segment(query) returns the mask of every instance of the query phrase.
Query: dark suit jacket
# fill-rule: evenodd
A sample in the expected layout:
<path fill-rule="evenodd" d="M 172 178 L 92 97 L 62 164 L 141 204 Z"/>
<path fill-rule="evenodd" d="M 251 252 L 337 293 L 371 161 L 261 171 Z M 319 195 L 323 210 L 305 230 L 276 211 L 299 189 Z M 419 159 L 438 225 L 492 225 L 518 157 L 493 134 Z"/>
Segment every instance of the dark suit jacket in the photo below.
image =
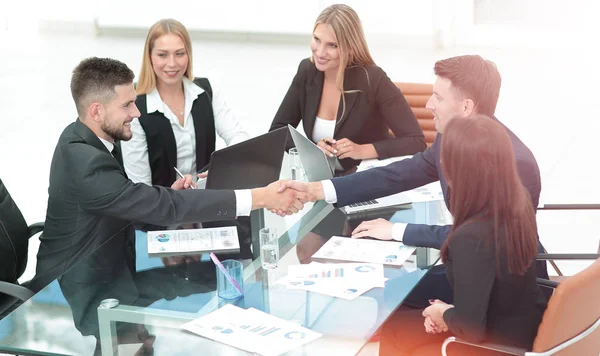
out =
<path fill-rule="evenodd" d="M 459 227 L 450 238 L 448 258 L 446 262 L 448 279 L 454 291 L 454 308 L 447 310 L 443 315 L 451 333 L 458 337 L 476 342 L 487 341 L 531 349 L 539 325 L 547 303 L 536 284 L 535 263 L 531 265 L 524 275 L 508 274 L 504 250 L 500 252 L 500 266 L 503 276 L 498 276 L 496 262 L 496 250 L 503 247 L 495 246 L 493 221 L 483 219 L 467 223 Z M 504 241 L 504 230 L 499 231 L 499 239 Z"/>
<path fill-rule="evenodd" d="M 69 284 L 73 293 L 79 293 L 80 300 L 92 299 L 103 287 L 103 283 L 117 276 L 127 282 L 134 267 L 134 230 L 130 223 L 137 222 L 163 225 L 227 219 L 235 216 L 236 208 L 235 195 L 233 191 L 190 190 L 176 191 L 164 187 L 135 184 L 127 179 L 122 167 L 93 132 L 78 119 L 65 129 L 59 139 L 51 164 L 48 206 L 44 232 L 38 253 L 36 274 L 31 287 L 37 291 L 62 274 L 61 285 Z M 78 263 L 105 243 L 109 244 L 112 251 Z M 66 271 L 77 263 L 76 268 Z"/>
<path fill-rule="evenodd" d="M 440 163 L 440 154 L 442 135 L 438 134 L 432 146 L 423 152 L 415 154 L 412 158 L 392 163 L 387 166 L 376 168 L 342 177 L 332 179 L 337 195 L 337 205 L 342 206 L 378 198 L 396 193 L 413 189 L 438 180 L 440 181 L 446 205 L 449 206 L 449 191 L 447 182 L 443 174 Z M 541 179 L 538 165 L 532 153 L 517 136 L 504 126 L 512 142 L 518 171 L 521 181 L 529 193 L 534 209 L 538 207 L 541 190 Z M 440 249 L 447 237 L 451 229 L 450 225 L 442 226 L 418 224 L 408 224 L 404 233 L 403 242 L 408 245 L 428 247 Z M 548 278 L 546 263 L 538 260 L 537 265 L 538 278 Z M 541 253 L 543 249 L 540 243 L 538 248 Z"/>
<path fill-rule="evenodd" d="M 440 152 L 442 135 L 438 134 L 432 146 L 423 152 L 415 154 L 412 158 L 392 163 L 387 166 L 376 168 L 342 177 L 332 179 L 336 190 L 338 206 L 343 206 L 358 202 L 374 199 L 404 191 L 410 190 L 438 180 L 440 181 L 446 205 L 449 206 L 449 189 L 440 165 Z M 517 136 L 504 126 L 512 142 L 516 160 L 518 172 L 522 182 L 529 193 L 534 209 L 538 207 L 541 188 L 541 179 L 538 165 L 532 153 Z M 435 226 L 416 224 L 409 224 L 405 232 L 403 242 L 409 245 L 429 247 L 440 249 L 449 233 L 451 226 Z"/>
<path fill-rule="evenodd" d="M 346 107 L 342 118 L 343 103 L 340 99 L 333 139 L 347 138 L 358 144 L 367 144 L 372 143 L 381 159 L 395 156 L 408 155 L 423 151 L 426 147 L 422 131 L 410 107 L 401 92 L 393 83 L 382 69 L 375 65 L 347 67 L 344 77 L 344 91 L 356 90 L 357 92 L 345 93 Z M 296 128 L 302 120 L 304 130 L 308 138 L 312 139 L 313 128 L 321 98 L 325 75 L 308 59 L 304 59 L 300 64 L 296 75 L 270 127 L 270 131 L 290 124 Z M 358 165 L 360 161 L 346 159 L 339 161 L 346 170 Z M 396 137 L 391 136 L 388 131 L 390 127 Z"/>

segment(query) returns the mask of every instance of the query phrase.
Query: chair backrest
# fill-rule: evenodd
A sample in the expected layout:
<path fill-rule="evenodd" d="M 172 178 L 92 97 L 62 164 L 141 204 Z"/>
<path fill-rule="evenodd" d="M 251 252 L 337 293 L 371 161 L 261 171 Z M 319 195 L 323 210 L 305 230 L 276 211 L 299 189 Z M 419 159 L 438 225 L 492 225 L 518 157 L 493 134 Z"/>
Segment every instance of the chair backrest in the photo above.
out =
<path fill-rule="evenodd" d="M 27 259 L 29 238 L 29 228 L 22 214 L 10 195 L 1 179 L 0 182 L 0 280 L 13 283 L 23 274 L 27 263 Z"/>
<path fill-rule="evenodd" d="M 545 352 L 583 332 L 597 321 L 600 316 L 600 258 L 586 269 L 572 276 L 560 283 L 550 300 L 537 334 L 533 348 L 533 352 Z M 598 355 L 600 351 L 600 326 L 592 334 L 552 355 Z"/>
<path fill-rule="evenodd" d="M 395 84 L 401 91 L 406 99 L 417 119 L 425 136 L 425 140 L 428 147 L 432 145 L 437 133 L 433 119 L 433 115 L 425 106 L 433 92 L 433 84 L 413 83 L 406 83 L 396 82 Z"/>

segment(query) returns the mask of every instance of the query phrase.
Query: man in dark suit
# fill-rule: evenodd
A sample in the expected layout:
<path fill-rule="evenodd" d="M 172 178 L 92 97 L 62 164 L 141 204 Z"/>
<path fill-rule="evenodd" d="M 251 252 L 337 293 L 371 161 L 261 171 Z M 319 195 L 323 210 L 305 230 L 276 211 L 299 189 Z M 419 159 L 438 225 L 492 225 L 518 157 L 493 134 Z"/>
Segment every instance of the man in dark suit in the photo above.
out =
<path fill-rule="evenodd" d="M 44 232 L 38 253 L 36 275 L 30 285 L 36 292 L 60 275 L 60 283 L 67 300 L 85 306 L 73 311 L 77 327 L 85 324 L 84 318 L 91 310 L 93 314 L 98 305 L 89 304 L 110 284 L 127 284 L 133 280 L 132 274 L 135 270 L 134 233 L 132 222 L 166 225 L 230 219 L 239 215 L 249 215 L 251 210 L 264 207 L 281 209 L 287 213 L 295 213 L 311 198 L 304 192 L 277 193 L 278 181 L 264 188 L 234 191 L 196 190 L 180 190 L 191 186 L 191 177 L 178 180 L 169 188 L 132 183 L 126 176 L 116 142 L 132 138 L 130 122 L 140 114 L 135 105 L 136 94 L 133 85 L 134 74 L 126 65 L 116 60 L 104 58 L 89 58 L 81 62 L 73 71 L 71 89 L 79 117 L 62 132 L 55 150 L 51 166 L 48 206 Z M 125 298 L 125 303 L 134 302 L 140 295 L 134 290 Z M 96 330 L 84 328 L 84 335 L 94 334 Z M 89 257 L 102 246 L 103 253 Z"/>
<path fill-rule="evenodd" d="M 444 128 L 449 120 L 470 117 L 480 113 L 493 119 L 500 90 L 501 78 L 496 66 L 491 62 L 475 55 L 468 55 L 445 59 L 437 62 L 434 68 L 437 79 L 434 85 L 433 94 L 428 101 L 426 106 L 434 115 L 435 126 L 438 134 L 433 145 L 422 153 L 417 153 L 410 159 L 399 161 L 384 167 L 377 168 L 326 181 L 309 183 L 309 193 L 319 199 L 342 206 L 374 199 L 419 187 L 438 180 L 441 184 L 446 204 L 449 208 L 449 197 L 451 193 L 440 165 L 440 149 Z M 352 236 L 358 238 L 368 236 L 383 240 L 392 240 L 401 241 L 408 245 L 441 248 L 452 226 L 434 226 L 419 224 L 392 223 L 382 219 L 363 222 L 352 232 Z M 428 307 L 428 299 L 440 299 L 451 303 L 453 299 L 452 291 L 446 277 L 444 265 L 433 268 L 408 298 L 408 304 L 417 307 Z M 512 142 L 520 178 L 529 192 L 534 208 L 538 206 L 541 187 L 541 181 L 538 165 L 532 153 L 519 138 L 506 128 Z M 538 277 L 547 278 L 546 263 L 540 262 L 537 267 Z M 289 187 L 305 189 L 302 184 L 291 182 L 281 188 Z"/>

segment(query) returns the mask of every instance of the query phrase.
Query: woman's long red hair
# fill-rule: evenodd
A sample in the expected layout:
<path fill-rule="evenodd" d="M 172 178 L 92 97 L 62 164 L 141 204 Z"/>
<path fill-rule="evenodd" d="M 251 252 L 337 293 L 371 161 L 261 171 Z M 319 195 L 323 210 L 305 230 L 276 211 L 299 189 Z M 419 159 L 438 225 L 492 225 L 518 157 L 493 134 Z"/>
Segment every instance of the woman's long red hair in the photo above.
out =
<path fill-rule="evenodd" d="M 529 194 L 519 177 L 511 141 L 505 129 L 496 121 L 484 115 L 470 118 L 451 120 L 447 125 L 442 136 L 441 153 L 442 168 L 450 187 L 450 196 L 449 209 L 454 219 L 454 224 L 448 238 L 441 249 L 442 261 L 448 259 L 448 247 L 454 232 L 464 224 L 481 219 L 491 220 L 494 225 L 494 240 L 497 268 L 500 273 L 500 259 L 504 253 L 509 274 L 524 274 L 535 259 L 537 248 L 537 229 L 534 211 Z"/>

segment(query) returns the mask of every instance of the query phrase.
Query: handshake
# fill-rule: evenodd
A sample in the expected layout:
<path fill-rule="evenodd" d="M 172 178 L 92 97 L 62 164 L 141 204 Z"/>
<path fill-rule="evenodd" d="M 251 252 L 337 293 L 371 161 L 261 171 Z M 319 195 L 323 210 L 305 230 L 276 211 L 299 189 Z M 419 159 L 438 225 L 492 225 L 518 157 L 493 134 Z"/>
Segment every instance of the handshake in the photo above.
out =
<path fill-rule="evenodd" d="M 305 203 L 324 199 L 322 184 L 318 182 L 309 183 L 289 180 L 281 180 L 272 183 L 265 187 L 252 189 L 251 191 L 252 197 L 252 210 L 265 208 L 281 216 L 290 215 L 296 213 L 302 209 Z M 174 182 L 171 188 L 175 190 L 180 190 L 192 188 L 196 188 L 192 181 L 191 175 L 186 175 Z"/>
<path fill-rule="evenodd" d="M 287 180 L 283 180 L 274 182 L 263 188 L 252 189 L 252 209 L 265 208 L 280 216 L 290 215 L 296 213 L 302 209 L 305 203 L 323 199 L 322 187 L 320 182 L 307 183 L 303 182 Z"/>

